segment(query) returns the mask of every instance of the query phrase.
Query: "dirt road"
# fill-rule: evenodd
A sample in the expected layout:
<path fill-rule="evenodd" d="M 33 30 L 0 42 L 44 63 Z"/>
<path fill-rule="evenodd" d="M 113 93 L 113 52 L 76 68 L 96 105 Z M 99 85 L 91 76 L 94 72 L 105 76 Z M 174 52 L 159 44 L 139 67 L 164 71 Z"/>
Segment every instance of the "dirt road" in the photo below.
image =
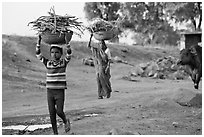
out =
<path fill-rule="evenodd" d="M 189 102 L 194 97 L 196 93 L 201 93 L 201 90 L 194 90 L 192 84 L 191 80 L 183 80 L 179 81 L 175 80 L 163 80 L 137 77 L 135 82 L 127 81 L 120 78 L 119 74 L 115 76 L 113 75 L 111 80 L 113 89 L 112 96 L 110 99 L 97 100 L 96 85 L 94 79 L 94 73 L 89 74 L 88 70 L 85 66 L 81 72 L 86 73 L 82 75 L 84 76 L 79 78 L 78 82 L 69 80 L 69 88 L 66 93 L 66 101 L 65 105 L 66 115 L 70 118 L 72 125 L 72 130 L 67 134 L 86 135 L 101 135 L 108 134 L 113 129 L 118 129 L 127 133 L 128 132 L 135 134 L 150 135 L 174 135 L 181 134 L 185 135 L 194 134 L 201 134 L 202 128 L 202 109 L 194 105 L 194 107 L 182 106 L 175 102 L 182 97 L 184 101 Z M 8 118 L 3 118 L 3 125 L 20 124 L 38 124 L 49 123 L 49 118 L 47 114 L 46 91 L 40 91 L 33 93 L 35 91 L 26 91 L 18 93 L 23 95 L 20 102 L 18 98 L 13 99 L 14 104 L 2 104 L 10 107 L 3 109 L 3 117 L 16 116 L 20 117 Z M 27 132 L 27 134 L 52 134 L 51 128 L 44 130 L 37 130 L 33 132 Z M 59 125 L 59 133 L 64 135 L 63 125 Z M 2 134 L 9 134 L 13 132 L 4 130 Z M 99 115 L 86 117 L 87 114 L 97 114 Z M 179 124 L 176 126 L 172 125 L 175 122 Z M 112 67 L 114 74 L 114 69 L 119 66 Z M 70 77 L 76 75 L 70 73 Z M 25 115 L 31 115 L 29 116 L 25 118 Z M 62 123 L 59 118 L 59 123 Z M 39 116 L 38 114 L 43 114 Z"/>

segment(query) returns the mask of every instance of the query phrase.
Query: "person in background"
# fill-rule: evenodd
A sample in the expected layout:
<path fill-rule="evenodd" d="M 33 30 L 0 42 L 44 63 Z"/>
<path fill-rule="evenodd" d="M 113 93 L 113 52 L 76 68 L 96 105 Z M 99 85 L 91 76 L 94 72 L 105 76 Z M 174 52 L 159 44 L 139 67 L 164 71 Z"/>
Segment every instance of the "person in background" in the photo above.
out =
<path fill-rule="evenodd" d="M 71 58 L 71 55 L 72 51 L 69 44 L 69 40 L 67 42 L 68 36 L 67 32 L 65 36 L 67 52 L 65 58 L 61 58 L 63 54 L 63 49 L 61 45 L 53 44 L 51 44 L 50 53 L 51 58 L 50 60 L 44 57 L 41 53 L 40 47 L 41 41 L 41 35 L 38 36 L 38 39 L 36 47 L 36 55 L 39 60 L 44 64 L 47 70 L 46 84 L 47 92 L 47 96 L 48 106 L 50 117 L 52 128 L 55 135 L 59 134 L 58 133 L 56 117 L 56 114 L 63 120 L 65 131 L 66 132 L 70 131 L 71 127 L 70 126 L 70 120 L 66 118 L 65 114 L 63 110 L 64 109 L 65 93 L 65 89 L 67 89 L 66 78 L 66 68 Z"/>
<path fill-rule="evenodd" d="M 110 67 L 111 55 L 110 50 L 106 45 L 104 40 L 101 40 L 98 47 L 91 46 L 91 40 L 93 36 L 93 34 L 91 34 L 89 43 L 88 43 L 87 47 L 91 49 L 93 57 L 94 57 L 94 64 L 96 72 L 96 77 L 98 89 L 98 99 L 103 99 L 104 95 L 105 96 L 110 99 L 112 90 L 110 80 L 111 77 L 110 72 Z"/>

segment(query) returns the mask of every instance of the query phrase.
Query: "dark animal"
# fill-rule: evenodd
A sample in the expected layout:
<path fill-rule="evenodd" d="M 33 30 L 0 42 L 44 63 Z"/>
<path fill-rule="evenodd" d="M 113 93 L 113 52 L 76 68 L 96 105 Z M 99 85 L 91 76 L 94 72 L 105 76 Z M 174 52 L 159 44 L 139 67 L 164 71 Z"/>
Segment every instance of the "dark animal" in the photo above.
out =
<path fill-rule="evenodd" d="M 179 58 L 178 64 L 183 65 L 187 65 L 187 67 L 188 67 L 190 71 L 190 75 L 192 79 L 192 80 L 194 83 L 194 88 L 197 89 L 198 89 L 199 83 L 202 76 L 202 47 L 201 47 L 197 45 L 195 46 L 193 46 L 189 48 L 183 49 L 180 53 L 180 60 Z"/>

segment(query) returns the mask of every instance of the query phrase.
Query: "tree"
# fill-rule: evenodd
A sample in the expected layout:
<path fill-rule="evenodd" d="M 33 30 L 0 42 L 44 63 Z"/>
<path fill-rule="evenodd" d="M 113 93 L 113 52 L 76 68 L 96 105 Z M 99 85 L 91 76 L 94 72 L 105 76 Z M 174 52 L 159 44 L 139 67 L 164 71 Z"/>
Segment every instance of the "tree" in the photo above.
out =
<path fill-rule="evenodd" d="M 167 5 L 167 4 L 163 2 L 125 2 L 121 3 L 113 2 L 87 2 L 89 3 L 85 3 L 84 11 L 85 11 L 87 19 L 89 20 L 93 18 L 98 17 L 108 21 L 118 20 L 116 19 L 120 18 L 124 18 L 121 24 L 122 24 L 123 31 L 125 29 L 130 29 L 134 31 L 136 33 L 143 36 L 144 40 L 141 41 L 146 41 L 150 44 L 158 43 L 161 42 L 163 43 L 173 41 L 176 43 L 176 40 L 167 40 L 170 38 L 177 38 L 175 37 L 171 37 L 168 35 L 173 35 L 177 36 L 176 32 L 173 29 L 168 21 L 170 15 L 171 15 L 169 11 L 167 15 L 166 9 Z"/>
<path fill-rule="evenodd" d="M 100 17 L 98 18 L 103 18 L 102 12 L 99 8 L 97 3 L 95 2 L 88 2 L 90 3 L 85 3 L 84 9 L 85 13 L 85 17 L 89 20 L 91 20 L 93 18 Z"/>
<path fill-rule="evenodd" d="M 168 14 L 170 18 L 175 20 L 175 22 L 186 22 L 190 21 L 193 25 L 194 26 L 194 30 L 199 30 L 201 29 L 202 19 L 202 2 L 185 2 L 187 3 L 179 2 L 174 2 L 172 3 L 166 3 L 166 11 Z M 198 19 L 198 24 L 197 22 Z"/>
<path fill-rule="evenodd" d="M 167 45 L 168 44 L 173 44 L 177 43 L 173 39 L 174 43 L 167 39 L 169 38 L 173 38 L 168 35 L 172 35 L 179 36 L 173 30 L 173 29 L 168 22 L 164 12 L 165 4 L 166 3 L 156 2 L 151 2 L 147 3 L 141 2 L 125 2 L 124 5 L 122 12 L 122 16 L 126 16 L 126 21 L 124 21 L 125 25 L 122 25 L 125 27 L 133 30 L 141 35 L 146 35 L 146 37 L 144 37 L 143 41 L 148 43 L 142 43 L 145 44 L 149 44 L 164 43 L 168 41 Z"/>
<path fill-rule="evenodd" d="M 143 17 L 145 13 L 146 9 L 145 7 L 145 3 L 143 2 L 126 2 L 123 4 L 123 8 L 121 10 L 122 15 L 120 15 L 124 17 L 123 23 L 122 21 L 122 26 L 125 28 L 134 29 L 132 30 L 137 30 L 140 26 L 140 24 L 142 24 Z"/>
<path fill-rule="evenodd" d="M 119 11 L 121 7 L 121 3 L 117 2 L 87 2 L 84 7 L 85 15 L 88 20 L 98 17 L 103 19 L 107 21 L 112 21 L 117 20 L 119 16 L 119 12 L 117 11 Z"/>

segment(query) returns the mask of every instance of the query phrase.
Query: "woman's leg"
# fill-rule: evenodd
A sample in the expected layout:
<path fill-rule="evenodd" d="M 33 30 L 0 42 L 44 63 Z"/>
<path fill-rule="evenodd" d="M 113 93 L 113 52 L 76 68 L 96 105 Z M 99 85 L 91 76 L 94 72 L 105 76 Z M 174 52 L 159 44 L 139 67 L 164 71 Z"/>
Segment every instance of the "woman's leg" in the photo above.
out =
<path fill-rule="evenodd" d="M 110 98 L 112 90 L 111 88 L 110 77 L 109 69 L 106 74 L 104 69 L 102 72 L 101 70 L 100 77 L 100 81 L 103 93 L 104 96 L 107 96 L 107 98 Z"/>
<path fill-rule="evenodd" d="M 98 94 L 98 99 L 103 99 L 102 90 L 102 86 L 100 81 L 99 74 L 97 74 L 96 80 L 97 80 Z"/>
<path fill-rule="evenodd" d="M 52 126 L 52 127 L 54 134 L 58 134 L 57 128 L 56 115 L 55 100 L 53 95 L 53 91 L 49 89 L 47 89 L 47 96 L 48 106 L 50 117 L 51 122 Z"/>
<path fill-rule="evenodd" d="M 110 72 L 110 68 L 109 68 L 106 75 L 107 75 L 107 82 L 109 86 L 108 85 L 109 89 L 107 94 L 107 98 L 110 98 L 111 96 L 112 89 L 110 79 L 111 77 Z"/>

